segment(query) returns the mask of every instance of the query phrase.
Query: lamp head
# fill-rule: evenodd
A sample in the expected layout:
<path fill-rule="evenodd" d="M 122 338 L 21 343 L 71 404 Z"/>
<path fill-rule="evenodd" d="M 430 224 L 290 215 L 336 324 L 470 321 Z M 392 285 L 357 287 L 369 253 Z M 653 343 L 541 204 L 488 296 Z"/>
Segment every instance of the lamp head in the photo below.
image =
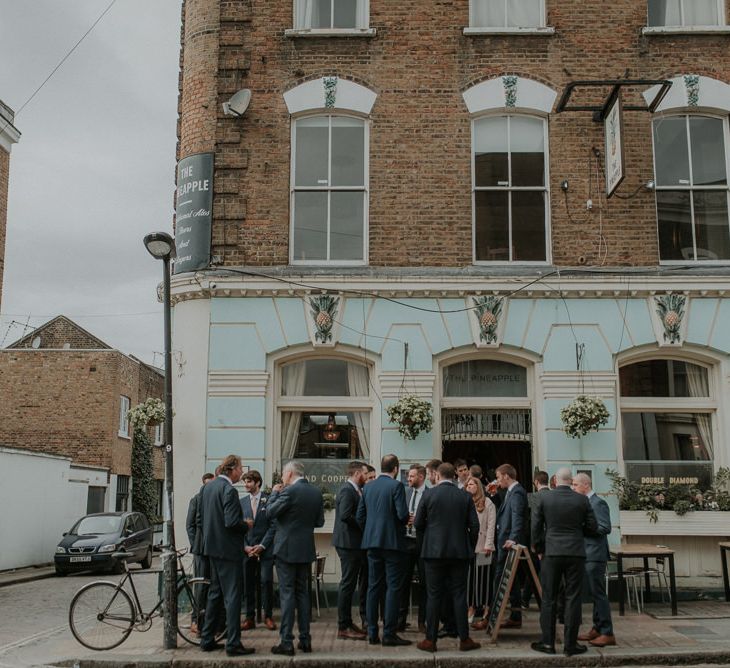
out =
<path fill-rule="evenodd" d="M 150 254 L 157 259 L 169 259 L 174 253 L 175 246 L 173 238 L 168 234 L 164 232 L 156 232 L 144 236 L 144 245 Z"/>

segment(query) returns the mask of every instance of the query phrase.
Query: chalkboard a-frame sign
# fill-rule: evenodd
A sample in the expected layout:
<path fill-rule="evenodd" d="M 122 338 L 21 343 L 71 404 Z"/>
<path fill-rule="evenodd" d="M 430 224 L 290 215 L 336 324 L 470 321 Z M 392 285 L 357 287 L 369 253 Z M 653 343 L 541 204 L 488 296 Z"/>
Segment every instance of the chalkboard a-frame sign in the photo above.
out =
<path fill-rule="evenodd" d="M 529 554 L 529 550 L 526 546 L 514 545 L 507 556 L 504 568 L 500 580 L 496 585 L 496 591 L 488 620 L 487 632 L 491 637 L 492 642 L 496 642 L 498 634 L 509 606 L 510 593 L 515 581 L 519 564 L 521 560 L 525 561 L 529 568 L 530 574 L 534 583 L 535 590 L 540 598 L 542 598 L 542 590 L 540 582 Z"/>

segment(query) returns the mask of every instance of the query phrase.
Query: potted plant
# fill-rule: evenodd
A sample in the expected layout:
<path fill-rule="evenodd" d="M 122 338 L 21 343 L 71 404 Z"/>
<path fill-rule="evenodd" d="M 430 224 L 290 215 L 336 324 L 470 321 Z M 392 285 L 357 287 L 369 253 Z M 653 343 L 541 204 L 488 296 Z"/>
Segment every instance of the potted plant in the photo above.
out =
<path fill-rule="evenodd" d="M 569 404 L 561 409 L 561 418 L 565 433 L 574 438 L 579 438 L 592 431 L 597 431 L 599 427 L 608 423 L 609 413 L 603 401 L 599 398 L 580 395 Z"/>
<path fill-rule="evenodd" d="M 422 432 L 430 432 L 433 424 L 433 416 L 431 403 L 413 395 L 407 395 L 400 398 L 386 409 L 390 422 L 398 426 L 398 430 L 406 439 L 413 440 Z"/>
<path fill-rule="evenodd" d="M 165 418 L 165 407 L 163 402 L 158 398 L 149 397 L 148 399 L 131 409 L 128 414 L 130 422 L 134 428 L 144 428 L 149 425 L 156 425 L 162 423 Z"/>

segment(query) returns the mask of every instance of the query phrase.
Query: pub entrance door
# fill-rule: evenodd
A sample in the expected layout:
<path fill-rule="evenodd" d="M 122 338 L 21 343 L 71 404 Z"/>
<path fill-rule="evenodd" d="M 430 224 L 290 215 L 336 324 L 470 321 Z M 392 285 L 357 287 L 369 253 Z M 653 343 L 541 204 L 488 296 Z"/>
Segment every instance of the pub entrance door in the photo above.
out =
<path fill-rule="evenodd" d="M 468 465 L 478 464 L 482 469 L 485 476 L 490 476 L 488 481 L 494 479 L 494 471 L 499 465 L 507 463 L 515 467 L 518 479 L 526 489 L 530 488 L 532 477 L 532 458 L 531 445 L 529 441 L 501 441 L 497 440 L 479 441 L 461 441 L 444 441 L 442 449 L 442 461 L 453 462 L 457 459 L 464 459 Z"/>

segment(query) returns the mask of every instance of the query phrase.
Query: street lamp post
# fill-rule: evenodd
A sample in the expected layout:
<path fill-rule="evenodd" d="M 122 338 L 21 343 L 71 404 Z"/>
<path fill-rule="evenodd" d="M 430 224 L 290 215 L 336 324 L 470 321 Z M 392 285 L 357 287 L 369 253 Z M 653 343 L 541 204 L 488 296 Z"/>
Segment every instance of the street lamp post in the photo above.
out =
<path fill-rule="evenodd" d="M 174 240 L 168 233 L 158 232 L 144 236 L 144 244 L 149 253 L 155 258 L 163 261 L 164 311 L 164 366 L 165 388 L 164 396 L 165 410 L 165 425 L 164 429 L 165 449 L 165 472 L 167 507 L 168 511 L 165 526 L 168 548 L 163 555 L 164 607 L 164 649 L 173 649 L 177 647 L 177 566 L 173 514 L 173 457 L 172 436 L 173 430 L 172 385 L 171 332 L 170 261 L 174 252 Z"/>

